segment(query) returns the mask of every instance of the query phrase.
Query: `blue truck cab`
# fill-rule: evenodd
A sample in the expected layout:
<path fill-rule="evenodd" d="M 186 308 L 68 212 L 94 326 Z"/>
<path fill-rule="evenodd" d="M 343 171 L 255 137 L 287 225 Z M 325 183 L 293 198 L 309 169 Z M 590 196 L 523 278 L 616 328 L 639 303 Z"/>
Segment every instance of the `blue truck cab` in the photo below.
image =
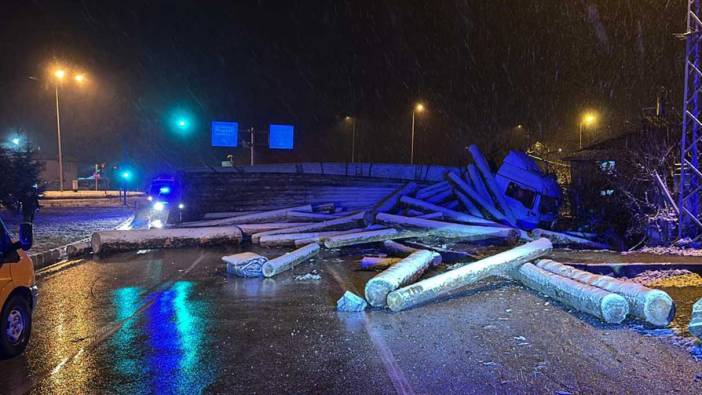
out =
<path fill-rule="evenodd" d="M 538 166 L 536 162 L 524 152 L 510 151 L 504 160 L 495 177 L 498 187 L 505 197 L 507 203 L 517 220 L 517 224 L 524 229 L 530 230 L 539 227 L 550 228 L 557 218 L 562 200 L 562 192 L 554 176 L 545 174 Z"/>

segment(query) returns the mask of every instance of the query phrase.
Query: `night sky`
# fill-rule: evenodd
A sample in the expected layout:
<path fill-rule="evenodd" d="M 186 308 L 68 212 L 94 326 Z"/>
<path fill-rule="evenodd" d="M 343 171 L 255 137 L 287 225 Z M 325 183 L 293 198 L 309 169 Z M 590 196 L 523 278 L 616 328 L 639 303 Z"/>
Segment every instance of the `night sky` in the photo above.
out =
<path fill-rule="evenodd" d="M 56 153 L 54 94 L 47 68 L 53 61 L 74 65 L 89 74 L 90 84 L 82 89 L 67 85 L 61 91 L 65 155 L 84 161 L 128 161 L 154 172 L 191 164 L 216 164 L 232 152 L 239 163 L 247 163 L 248 151 L 209 148 L 209 123 L 213 120 L 237 120 L 241 126 L 266 130 L 269 123 L 292 123 L 297 127 L 295 152 L 272 152 L 260 147 L 258 156 L 265 161 L 349 160 L 350 133 L 342 118 L 349 113 L 357 117 L 359 161 L 408 162 L 411 109 L 416 100 L 424 101 L 428 111 L 417 118 L 417 160 L 424 163 L 461 164 L 467 160 L 464 147 L 474 142 L 493 155 L 524 141 L 514 137 L 514 125 L 523 124 L 531 136 L 565 148 L 576 146 L 578 116 L 583 109 L 592 108 L 603 112 L 600 135 L 619 133 L 638 117 L 641 108 L 654 105 L 660 85 L 670 90 L 670 104 L 680 107 L 683 72 L 683 43 L 673 36 L 685 30 L 686 0 L 645 0 L 593 1 L 577 0 L 487 1 L 304 1 L 140 1 L 7 1 L 0 8 L 0 88 L 0 138 L 5 139 L 19 127 L 47 157 Z M 175 110 L 191 114 L 195 125 L 189 135 L 176 134 L 169 124 Z"/>

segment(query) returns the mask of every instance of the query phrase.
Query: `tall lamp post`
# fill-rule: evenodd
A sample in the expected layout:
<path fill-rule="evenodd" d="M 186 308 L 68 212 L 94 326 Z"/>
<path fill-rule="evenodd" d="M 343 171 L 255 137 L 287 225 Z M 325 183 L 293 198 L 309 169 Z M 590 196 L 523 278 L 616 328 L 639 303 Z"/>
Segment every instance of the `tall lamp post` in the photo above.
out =
<path fill-rule="evenodd" d="M 414 151 L 415 131 L 415 119 L 416 113 L 420 113 L 424 111 L 425 109 L 424 105 L 421 103 L 417 103 L 414 107 L 412 112 L 411 135 L 411 147 L 410 160 L 410 164 L 414 164 Z"/>
<path fill-rule="evenodd" d="M 579 124 L 579 149 L 582 150 L 582 135 L 584 126 L 589 127 L 593 125 L 597 122 L 597 114 L 593 112 L 587 112 L 582 115 L 581 120 Z"/>
<path fill-rule="evenodd" d="M 55 79 L 55 95 L 56 111 L 57 131 L 58 151 L 59 173 L 59 177 L 60 191 L 64 191 L 64 173 L 63 168 L 62 145 L 61 133 L 60 118 L 59 91 L 59 85 L 63 82 L 67 75 L 67 72 L 62 68 L 58 68 L 54 70 L 53 75 Z M 76 83 L 81 84 L 85 81 L 85 76 L 82 74 L 75 74 L 73 77 Z"/>
<path fill-rule="evenodd" d="M 356 126 L 356 122 L 355 118 L 346 115 L 345 120 L 350 123 L 352 131 L 351 159 L 351 163 L 355 163 L 355 144 Z"/>

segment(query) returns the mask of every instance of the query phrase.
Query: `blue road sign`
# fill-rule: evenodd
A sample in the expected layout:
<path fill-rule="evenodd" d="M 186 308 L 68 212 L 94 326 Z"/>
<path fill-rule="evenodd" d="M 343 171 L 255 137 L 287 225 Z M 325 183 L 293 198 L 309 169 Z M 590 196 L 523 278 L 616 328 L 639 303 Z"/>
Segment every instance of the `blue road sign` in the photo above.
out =
<path fill-rule="evenodd" d="M 270 124 L 269 129 L 269 149 L 275 149 L 292 150 L 294 143 L 294 126 L 290 125 Z"/>
<path fill-rule="evenodd" d="M 212 121 L 211 126 L 211 145 L 214 147 L 238 147 L 238 122 L 226 122 Z"/>

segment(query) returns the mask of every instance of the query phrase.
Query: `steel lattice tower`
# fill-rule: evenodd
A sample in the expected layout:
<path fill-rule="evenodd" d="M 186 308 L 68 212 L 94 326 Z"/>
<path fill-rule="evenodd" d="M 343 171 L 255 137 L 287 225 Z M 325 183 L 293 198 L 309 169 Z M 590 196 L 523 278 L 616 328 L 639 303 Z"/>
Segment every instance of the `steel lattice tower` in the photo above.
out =
<path fill-rule="evenodd" d="M 702 236 L 702 218 L 700 218 L 700 193 L 702 193 L 702 170 L 700 166 L 700 154 L 702 147 L 700 132 L 702 125 L 702 118 L 699 105 L 702 94 L 702 70 L 700 63 L 700 58 L 702 47 L 702 17 L 700 6 L 701 0 L 688 0 L 687 25 L 687 30 L 684 35 L 686 42 L 684 92 L 681 144 L 681 152 L 678 205 L 679 211 L 679 237 L 688 237 L 696 240 Z"/>

